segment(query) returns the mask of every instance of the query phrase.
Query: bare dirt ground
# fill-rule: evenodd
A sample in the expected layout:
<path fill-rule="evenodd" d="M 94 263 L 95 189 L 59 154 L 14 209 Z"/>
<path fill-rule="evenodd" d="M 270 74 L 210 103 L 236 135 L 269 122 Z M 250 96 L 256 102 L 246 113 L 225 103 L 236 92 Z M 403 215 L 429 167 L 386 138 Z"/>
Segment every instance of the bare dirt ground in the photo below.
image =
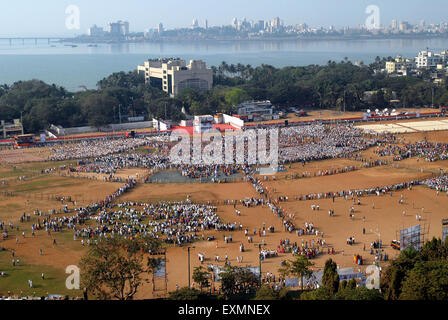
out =
<path fill-rule="evenodd" d="M 37 162 L 44 161 L 48 158 L 49 152 L 49 148 L 32 148 L 28 149 L 8 149 L 0 150 L 0 163 L 3 164 L 7 163 L 9 164 L 13 164 L 27 162 Z"/>
<path fill-rule="evenodd" d="M 281 203 L 282 208 L 294 216 L 294 222 L 297 227 L 303 227 L 306 222 L 312 222 L 319 231 L 323 232 L 328 246 L 335 249 L 336 255 L 329 255 L 326 251 L 313 260 L 315 269 L 322 268 L 327 258 L 333 258 L 341 267 L 351 267 L 363 269 L 374 261 L 369 249 L 371 242 L 381 239 L 385 246 L 384 251 L 392 258 L 399 253 L 390 247 L 390 241 L 397 238 L 397 230 L 419 224 L 427 229 L 426 239 L 442 236 L 441 219 L 448 218 L 445 209 L 448 205 L 448 196 L 422 186 L 390 194 L 360 198 L 361 205 L 353 204 L 353 200 L 340 198 L 303 201 L 296 201 L 294 196 L 309 193 L 345 190 L 357 188 L 370 188 L 430 177 L 440 168 L 448 168 L 448 161 L 429 162 L 414 158 L 384 166 L 360 169 L 356 171 L 328 176 L 291 180 L 280 177 L 305 171 L 312 172 L 362 163 L 346 159 L 327 160 L 303 164 L 293 164 L 286 173 L 278 174 L 278 180 L 263 182 L 275 196 L 289 195 L 289 201 Z M 222 200 L 241 199 L 248 197 L 260 197 L 248 182 L 217 184 L 204 183 L 178 184 L 139 184 L 135 189 L 121 197 L 119 201 L 182 201 L 189 195 L 193 201 L 219 200 L 218 213 L 222 220 L 243 225 L 243 231 L 225 232 L 207 231 L 204 236 L 214 235 L 218 242 L 204 240 L 192 244 L 190 260 L 192 274 L 194 267 L 199 266 L 198 253 L 206 254 L 205 264 L 223 264 L 226 253 L 232 265 L 247 266 L 258 266 L 258 244 L 264 240 L 266 249 L 275 250 L 283 238 L 293 242 L 310 241 L 317 236 L 301 236 L 283 230 L 282 221 L 266 207 L 246 208 L 238 204 L 237 209 L 241 210 L 241 216 L 237 216 L 232 205 L 223 205 Z M 103 198 L 117 189 L 121 184 L 81 178 L 69 178 L 50 174 L 36 177 L 26 181 L 14 181 L 3 187 L 0 184 L 0 191 L 10 190 L 18 195 L 14 197 L 0 196 L 0 220 L 7 223 L 12 220 L 15 224 L 24 212 L 32 213 L 36 208 L 46 212 L 51 209 L 60 209 L 64 203 L 49 198 L 51 194 L 70 195 L 84 205 Z M 15 235 L 6 241 L 0 240 L 0 246 L 16 250 L 16 255 L 30 264 L 53 266 L 65 272 L 66 265 L 77 264 L 87 249 L 73 239 L 73 234 L 68 231 L 50 236 L 41 230 L 32 239 L 30 227 L 27 223 L 24 227 L 27 236 L 23 239 L 19 230 L 19 244 L 15 240 Z M 177 283 L 180 287 L 188 285 L 188 260 L 187 251 L 185 247 L 169 247 L 167 255 L 168 292 L 174 290 Z M 401 134 L 406 141 L 416 141 L 424 138 L 436 142 L 448 142 L 448 132 Z M 294 258 L 290 253 L 262 261 L 262 271 L 276 274 L 282 260 Z M 136 298 L 153 298 L 152 283 L 145 283 Z M 274 226 L 275 232 L 262 237 L 252 231 L 263 227 L 264 222 L 267 227 Z M 364 267 L 353 264 L 353 254 L 361 254 L 364 259 Z M 118 173 L 124 177 L 135 175 L 140 170 L 128 169 Z M 363 158 L 378 159 L 371 149 L 363 152 Z M 156 295 L 162 294 L 163 281 L 157 280 L 156 285 Z M 253 243 L 249 243 L 243 232 L 246 227 L 253 236 Z M 355 219 L 349 219 L 349 208 L 355 206 Z M 0 176 L 9 174 L 10 167 L 1 167 Z M 351 246 L 346 243 L 347 237 L 355 237 L 356 243 Z M 233 242 L 226 244 L 223 237 L 233 236 Z M 327 215 L 330 208 L 336 212 L 334 218 Z M 313 204 L 321 206 L 319 211 L 310 210 Z M 241 253 L 238 248 L 242 242 L 245 246 L 245 252 Z M 236 256 L 243 256 L 243 263 L 236 261 Z M 416 220 L 416 214 L 423 216 L 422 222 Z M 57 240 L 57 246 L 51 244 L 54 236 Z M 402 194 L 405 204 L 398 204 Z M 219 263 L 214 261 L 217 254 L 221 258 Z M 43 249 L 44 255 L 39 255 L 39 249 Z M 38 218 L 32 215 L 33 222 Z"/>
<path fill-rule="evenodd" d="M 64 204 L 68 204 L 69 208 L 73 208 L 75 204 L 55 200 L 56 196 L 63 197 L 71 197 L 71 200 L 76 202 L 76 206 L 87 205 L 97 201 L 101 200 L 121 187 L 122 183 L 115 183 L 109 182 L 105 183 L 101 181 L 77 178 L 63 177 L 52 175 L 44 175 L 24 181 L 19 181 L 5 185 L 7 186 L 0 186 L 0 193 L 10 192 L 14 195 L 6 197 L 4 193 L 0 202 L 0 219 L 13 218 L 17 219 L 25 212 L 30 213 L 36 209 L 47 212 L 51 209 L 59 210 Z"/>

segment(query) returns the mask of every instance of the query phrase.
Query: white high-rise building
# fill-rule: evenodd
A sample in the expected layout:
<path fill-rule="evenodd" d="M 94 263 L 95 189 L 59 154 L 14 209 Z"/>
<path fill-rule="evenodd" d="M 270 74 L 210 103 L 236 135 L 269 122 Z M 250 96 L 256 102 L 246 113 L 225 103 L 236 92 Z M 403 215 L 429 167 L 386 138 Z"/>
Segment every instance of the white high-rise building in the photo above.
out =
<path fill-rule="evenodd" d="M 279 29 L 281 26 L 281 21 L 279 17 L 277 17 L 273 19 L 271 23 L 272 28 L 275 29 Z"/>
<path fill-rule="evenodd" d="M 418 56 L 415 59 L 416 67 L 419 68 L 425 69 L 432 68 L 436 68 L 439 63 L 440 65 L 443 61 L 443 57 L 439 54 L 436 54 L 431 51 L 427 50 L 422 50 L 424 51 L 419 52 Z"/>
<path fill-rule="evenodd" d="M 198 19 L 194 18 L 192 22 L 192 25 L 190 26 L 193 30 L 194 29 L 199 27 Z"/>
<path fill-rule="evenodd" d="M 152 86 L 160 89 L 172 96 L 176 95 L 186 88 L 192 88 L 201 91 L 206 91 L 211 89 L 213 84 L 213 73 L 212 69 L 206 67 L 206 63 L 200 60 L 190 60 L 190 64 L 188 66 L 185 60 L 169 58 L 163 58 L 161 59 L 153 59 L 144 62 L 144 65 L 139 65 L 137 69 L 139 73 L 145 75 L 145 81 Z"/>

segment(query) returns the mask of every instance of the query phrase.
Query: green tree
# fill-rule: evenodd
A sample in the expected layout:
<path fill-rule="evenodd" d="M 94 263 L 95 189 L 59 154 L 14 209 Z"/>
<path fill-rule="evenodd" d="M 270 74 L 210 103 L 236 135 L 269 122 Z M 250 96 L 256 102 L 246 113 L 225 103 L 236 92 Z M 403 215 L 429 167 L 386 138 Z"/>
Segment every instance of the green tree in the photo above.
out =
<path fill-rule="evenodd" d="M 331 293 L 329 288 L 322 286 L 315 290 L 309 291 L 305 291 L 300 295 L 300 299 L 303 300 L 330 300 L 333 298 L 333 294 Z"/>
<path fill-rule="evenodd" d="M 295 260 L 291 261 L 285 261 L 283 266 L 279 268 L 279 273 L 284 276 L 292 275 L 297 277 L 301 279 L 301 288 L 303 292 L 304 286 L 304 277 L 308 277 L 311 276 L 312 272 L 310 268 L 313 264 L 305 256 L 299 255 Z"/>
<path fill-rule="evenodd" d="M 419 261 L 408 274 L 403 282 L 402 291 L 400 295 L 400 299 L 405 300 L 448 300 L 448 266 L 445 261 Z"/>
<path fill-rule="evenodd" d="M 97 83 L 97 87 L 101 90 L 112 87 L 117 87 L 129 89 L 134 89 L 134 90 L 145 83 L 144 75 L 140 74 L 136 70 L 127 73 L 123 72 L 116 72 L 105 78 L 104 78 Z"/>
<path fill-rule="evenodd" d="M 279 294 L 272 288 L 266 285 L 262 285 L 257 291 L 256 296 L 254 299 L 255 300 L 278 300 L 279 298 Z"/>
<path fill-rule="evenodd" d="M 226 265 L 223 271 L 219 275 L 221 278 L 221 289 L 225 297 L 229 298 L 234 295 L 241 294 L 245 294 L 249 293 L 253 291 L 257 288 L 258 284 L 258 280 L 254 273 L 253 273 L 247 268 L 230 266 Z"/>
<path fill-rule="evenodd" d="M 199 284 L 201 292 L 204 287 L 209 287 L 210 285 L 209 279 L 210 275 L 202 266 L 199 266 L 194 269 L 192 277 L 195 283 Z"/>
<path fill-rule="evenodd" d="M 148 272 L 143 263 L 144 258 L 142 252 L 154 249 L 159 247 L 160 243 L 153 238 L 145 237 L 134 239 L 115 238 L 106 238 L 99 240 L 97 245 L 91 246 L 86 254 L 80 261 L 82 285 L 90 292 L 98 298 L 102 300 L 116 299 L 121 300 L 131 300 L 137 292 L 143 282 L 142 277 L 143 273 Z"/>
<path fill-rule="evenodd" d="M 192 288 L 187 287 L 183 287 L 176 291 L 170 292 L 169 293 L 169 299 L 174 300 L 192 301 L 203 300 L 204 298 L 204 293 L 199 290 Z"/>
<path fill-rule="evenodd" d="M 382 274 L 380 281 L 380 286 L 381 290 L 384 294 L 385 298 L 389 300 L 398 300 L 401 294 L 402 284 L 408 272 L 413 268 L 415 264 L 420 258 L 419 252 L 412 248 L 410 248 L 401 252 L 399 257 L 397 259 L 390 261 L 390 264 Z"/>
<path fill-rule="evenodd" d="M 336 300 L 366 300 L 370 301 L 379 300 L 385 300 L 379 290 L 372 289 L 368 289 L 365 287 L 356 287 L 356 283 L 355 287 L 347 285 L 347 287 L 338 291 L 332 298 Z"/>
<path fill-rule="evenodd" d="M 250 99 L 250 97 L 243 89 L 239 88 L 233 88 L 229 90 L 227 90 L 223 93 L 224 97 L 226 103 L 233 106 L 237 105 L 246 100 Z"/>
<path fill-rule="evenodd" d="M 89 125 L 99 128 L 103 126 L 107 125 L 113 122 L 114 115 L 114 111 L 119 112 L 119 101 L 115 98 L 103 93 L 93 93 L 85 95 L 81 99 L 81 111 L 85 116 Z"/>
<path fill-rule="evenodd" d="M 339 286 L 339 276 L 337 272 L 337 265 L 332 259 L 328 259 L 325 263 L 323 275 L 322 280 L 322 285 L 328 289 L 331 295 L 335 294 L 338 290 Z"/>

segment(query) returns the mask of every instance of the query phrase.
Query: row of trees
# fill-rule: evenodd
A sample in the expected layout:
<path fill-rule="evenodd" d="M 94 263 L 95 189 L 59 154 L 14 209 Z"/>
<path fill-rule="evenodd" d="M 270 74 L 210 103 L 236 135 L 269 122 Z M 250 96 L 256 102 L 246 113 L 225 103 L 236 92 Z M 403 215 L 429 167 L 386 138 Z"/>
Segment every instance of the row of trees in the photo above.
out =
<path fill-rule="evenodd" d="M 438 239 L 434 238 L 425 244 L 420 252 L 411 248 L 401 252 L 400 256 L 391 262 L 390 266 L 384 273 L 381 278 L 380 287 L 386 299 L 395 300 L 448 300 L 448 266 L 447 262 L 448 256 L 448 243 Z"/>
<path fill-rule="evenodd" d="M 212 67 L 214 75 L 214 87 L 206 92 L 198 92 L 192 89 L 186 89 L 174 98 L 169 97 L 166 93 L 145 83 L 144 78 L 135 71 L 115 73 L 99 81 L 97 90 L 88 90 L 80 92 L 67 92 L 65 88 L 47 84 L 38 80 L 16 82 L 12 86 L 4 85 L 0 86 L 0 119 L 10 120 L 22 116 L 26 132 L 35 132 L 47 128 L 49 124 L 68 126 L 90 125 L 99 127 L 111 123 L 118 123 L 122 117 L 142 115 L 149 119 L 153 117 L 166 117 L 176 120 L 183 119 L 182 107 L 188 113 L 193 115 L 219 112 L 232 113 L 236 111 L 236 106 L 244 100 L 253 99 L 259 100 L 268 99 L 275 105 L 282 107 L 295 107 L 356 110 L 362 110 L 373 107 L 389 107 L 392 99 L 400 100 L 399 106 L 412 107 L 428 105 L 448 105 L 448 90 L 446 85 L 435 86 L 428 81 L 429 74 L 425 73 L 422 78 L 410 77 L 391 77 L 373 72 L 384 67 L 387 58 L 378 58 L 372 64 L 356 66 L 346 59 L 338 63 L 330 61 L 325 65 L 312 65 L 301 67 L 291 67 L 277 68 L 265 64 L 255 67 L 250 65 L 221 63 L 218 67 Z M 365 91 L 377 91 L 370 100 L 363 99 Z"/>
<path fill-rule="evenodd" d="M 304 290 L 304 279 L 310 277 L 313 264 L 303 256 L 299 256 L 292 260 L 284 262 L 278 271 L 282 277 L 293 277 L 301 279 L 301 290 L 296 292 L 295 297 L 304 300 L 442 300 L 448 300 L 448 243 L 435 238 L 425 244 L 421 251 L 412 249 L 403 250 L 397 259 L 392 260 L 381 276 L 380 290 L 359 287 L 354 279 L 341 282 L 337 270 L 337 265 L 331 258 L 325 262 L 321 286 L 317 289 L 309 291 Z M 107 238 L 100 240 L 96 246 L 92 246 L 81 261 L 82 277 L 82 285 L 91 294 L 97 298 L 127 300 L 132 299 L 144 283 L 144 274 L 153 274 L 159 263 L 159 259 L 143 254 L 152 251 L 161 249 L 161 242 L 151 237 L 140 237 L 135 239 Z M 211 294 L 209 290 L 202 290 L 212 287 L 212 277 L 209 271 L 200 266 L 194 269 L 193 279 L 199 289 L 185 288 L 170 293 L 170 299 L 188 300 L 222 298 L 228 299 L 243 298 L 251 298 L 263 300 L 286 299 L 293 297 L 292 292 L 285 288 L 278 292 L 267 286 L 260 286 L 258 277 L 247 268 L 232 266 L 226 266 L 220 274 L 221 282 L 220 296 Z"/>

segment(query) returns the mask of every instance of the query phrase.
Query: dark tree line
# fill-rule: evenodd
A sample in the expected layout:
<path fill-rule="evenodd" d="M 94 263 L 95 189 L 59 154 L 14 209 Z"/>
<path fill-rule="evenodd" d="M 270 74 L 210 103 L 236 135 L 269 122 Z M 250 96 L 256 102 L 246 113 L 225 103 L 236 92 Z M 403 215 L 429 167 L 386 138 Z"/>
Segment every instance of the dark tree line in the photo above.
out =
<path fill-rule="evenodd" d="M 346 59 L 340 62 L 330 61 L 325 65 L 317 65 L 277 68 L 265 64 L 255 67 L 250 65 L 221 63 L 218 67 L 213 66 L 214 87 L 206 92 L 198 92 L 192 89 L 186 89 L 174 98 L 169 97 L 166 93 L 145 83 L 144 78 L 135 71 L 114 73 L 98 82 L 96 90 L 87 90 L 80 92 L 67 92 L 65 88 L 35 80 L 17 82 L 10 86 L 6 85 L 0 86 L 0 119 L 8 120 L 23 117 L 26 132 L 37 132 L 46 128 L 51 124 L 61 125 L 65 127 L 87 125 L 100 127 L 106 124 L 126 121 L 127 116 L 143 116 L 147 119 L 168 117 L 175 121 L 186 117 L 181 111 L 183 107 L 188 114 L 195 115 L 219 112 L 234 113 L 238 104 L 245 100 L 252 99 L 258 100 L 267 99 L 280 108 L 294 107 L 331 109 L 357 111 L 373 108 L 391 107 L 391 100 L 399 100 L 398 106 L 412 107 L 448 105 L 448 90 L 446 84 L 437 86 L 428 81 L 429 73 L 424 73 L 422 77 L 389 77 L 383 74 L 377 74 L 373 71 L 384 67 L 386 62 L 392 58 L 377 58 L 371 65 L 355 65 Z M 366 100 L 364 95 L 365 91 L 375 91 L 370 100 Z"/>

